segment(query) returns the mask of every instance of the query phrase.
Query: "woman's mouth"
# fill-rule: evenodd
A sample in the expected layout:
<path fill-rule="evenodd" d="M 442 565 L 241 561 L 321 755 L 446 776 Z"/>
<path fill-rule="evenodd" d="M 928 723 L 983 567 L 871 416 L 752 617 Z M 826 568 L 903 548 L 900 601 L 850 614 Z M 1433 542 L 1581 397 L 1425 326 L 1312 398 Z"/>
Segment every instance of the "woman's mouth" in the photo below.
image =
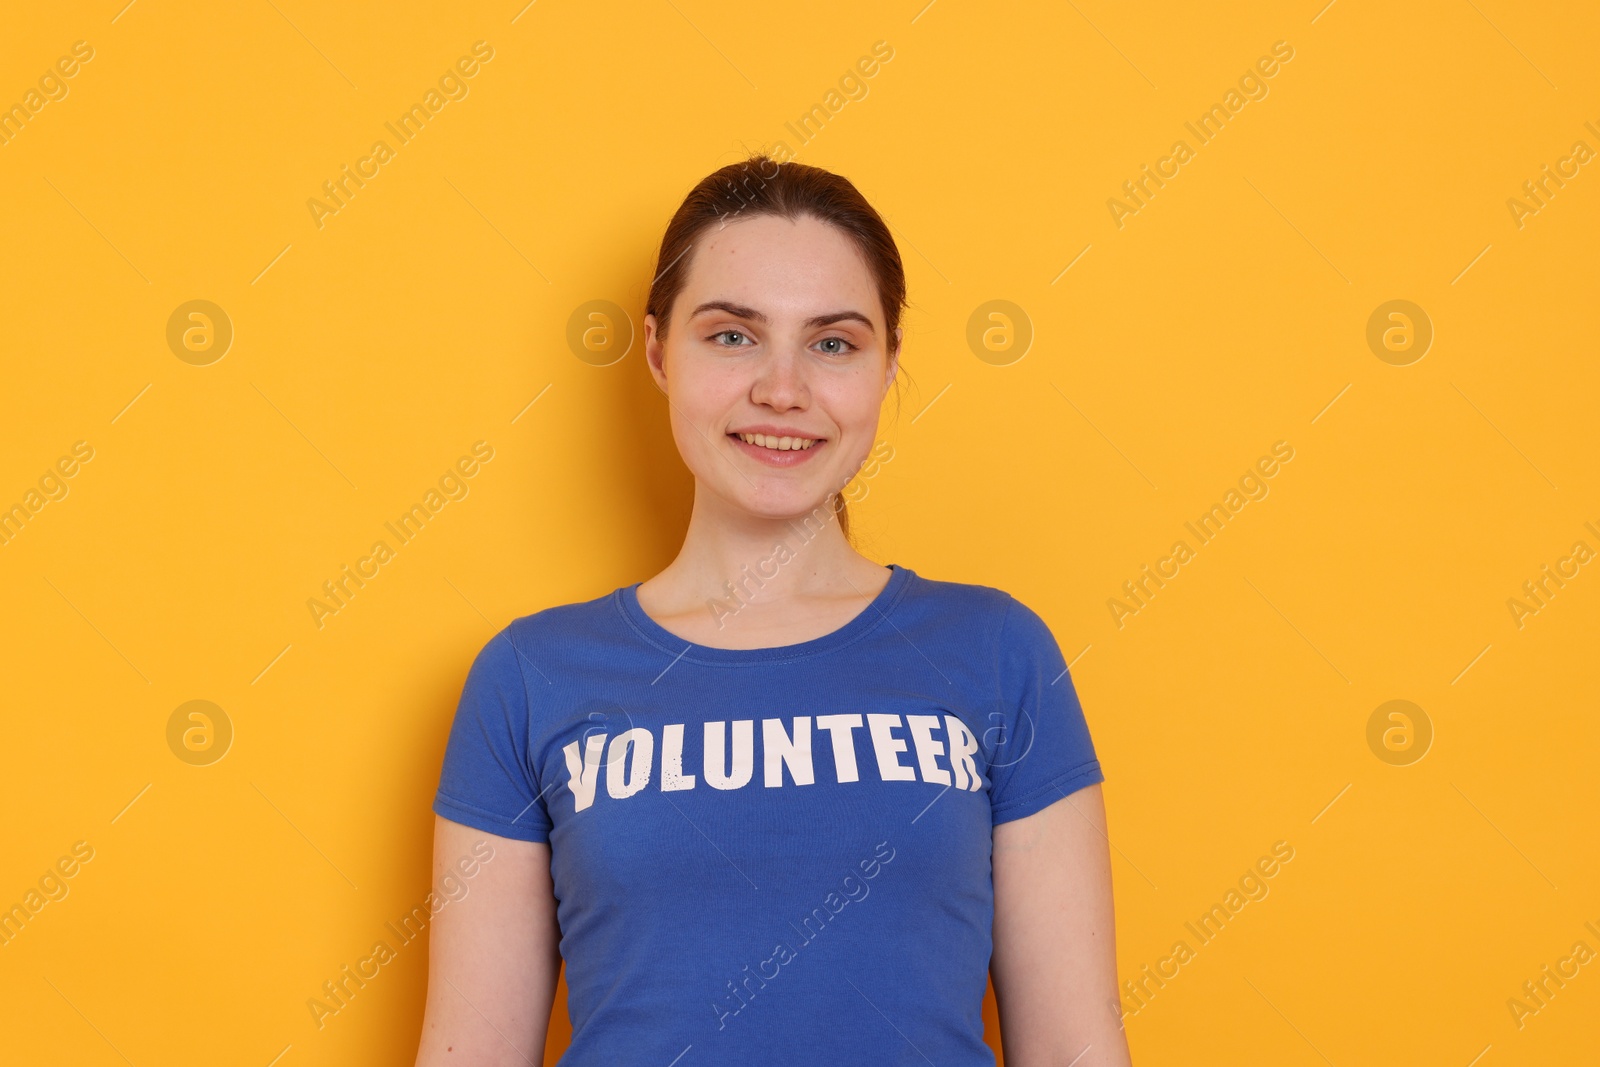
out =
<path fill-rule="evenodd" d="M 791 436 L 779 436 L 755 433 L 728 433 L 728 437 L 738 450 L 767 465 L 778 467 L 793 467 L 807 461 L 827 443 L 826 439 Z"/>

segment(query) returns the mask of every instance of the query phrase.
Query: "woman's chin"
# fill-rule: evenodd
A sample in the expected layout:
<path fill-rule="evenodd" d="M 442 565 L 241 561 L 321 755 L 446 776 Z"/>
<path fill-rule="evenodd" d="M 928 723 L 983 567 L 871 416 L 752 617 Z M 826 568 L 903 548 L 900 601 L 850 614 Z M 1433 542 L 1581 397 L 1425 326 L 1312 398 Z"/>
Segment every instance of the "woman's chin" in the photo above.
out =
<path fill-rule="evenodd" d="M 747 493 L 736 500 L 736 505 L 753 517 L 775 521 L 786 521 L 810 525 L 814 530 L 827 523 L 832 515 L 831 501 L 826 495 L 787 493 L 762 496 L 753 498 Z"/>

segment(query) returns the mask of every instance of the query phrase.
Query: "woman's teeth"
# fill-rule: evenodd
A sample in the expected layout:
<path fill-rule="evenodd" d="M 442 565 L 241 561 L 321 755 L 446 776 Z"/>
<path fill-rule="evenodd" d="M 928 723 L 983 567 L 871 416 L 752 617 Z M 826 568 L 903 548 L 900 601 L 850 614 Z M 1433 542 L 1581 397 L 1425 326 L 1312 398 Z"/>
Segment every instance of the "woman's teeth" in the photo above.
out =
<path fill-rule="evenodd" d="M 777 450 L 802 450 L 811 448 L 815 444 L 817 439 L 810 439 L 795 437 L 777 437 L 760 434 L 738 434 L 737 436 L 746 443 L 760 447 Z"/>

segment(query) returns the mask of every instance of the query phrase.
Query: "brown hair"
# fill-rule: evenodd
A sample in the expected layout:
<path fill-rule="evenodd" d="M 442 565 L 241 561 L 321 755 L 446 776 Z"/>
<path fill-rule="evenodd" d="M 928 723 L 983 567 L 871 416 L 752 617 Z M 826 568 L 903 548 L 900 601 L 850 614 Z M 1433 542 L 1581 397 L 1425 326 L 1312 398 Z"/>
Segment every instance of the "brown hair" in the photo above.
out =
<path fill-rule="evenodd" d="M 657 318 L 657 336 L 665 340 L 672 305 L 685 284 L 692 253 L 703 233 L 714 224 L 740 216 L 773 215 L 793 221 L 806 215 L 839 228 L 854 241 L 876 283 L 885 318 L 888 355 L 895 355 L 895 332 L 908 301 L 904 267 L 888 225 L 848 179 L 824 169 L 795 162 L 781 163 L 764 154 L 755 154 L 745 161 L 726 165 L 703 178 L 686 196 L 665 229 L 645 310 Z M 847 510 L 841 486 L 834 498 L 834 510 L 846 539 L 850 537 Z"/>

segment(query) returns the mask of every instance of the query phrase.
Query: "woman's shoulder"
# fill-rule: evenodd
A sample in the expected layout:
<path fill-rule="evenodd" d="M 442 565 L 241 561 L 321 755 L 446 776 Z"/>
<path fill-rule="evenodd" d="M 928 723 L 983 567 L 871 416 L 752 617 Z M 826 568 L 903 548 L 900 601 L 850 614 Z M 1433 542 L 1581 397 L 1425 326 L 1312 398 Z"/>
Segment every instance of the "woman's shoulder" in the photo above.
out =
<path fill-rule="evenodd" d="M 984 645 L 1041 642 L 1051 634 L 1050 628 L 1041 615 L 1030 606 L 1027 600 L 997 586 L 981 582 L 931 578 L 918 574 L 909 606 L 918 618 L 912 621 L 936 631 L 955 630 Z"/>
<path fill-rule="evenodd" d="M 1009 592 L 989 584 L 934 578 L 917 571 L 916 591 L 924 600 L 937 603 L 944 608 L 955 608 L 991 614 L 1004 614 L 1015 603 L 1020 603 Z"/>
<path fill-rule="evenodd" d="M 512 618 L 485 643 L 482 654 L 491 654 L 498 646 L 550 648 L 554 644 L 591 641 L 605 631 L 615 629 L 618 615 L 613 601 L 620 590 L 610 590 L 589 599 L 563 602 L 536 609 Z"/>
<path fill-rule="evenodd" d="M 984 620 L 993 637 L 1008 643 L 1031 643 L 1048 644 L 1054 641 L 1053 633 L 1042 613 L 1032 605 L 1037 599 L 1031 591 L 1018 595 L 993 585 L 983 583 L 933 579 L 919 574 L 917 585 L 923 596 L 923 603 L 945 618 L 971 620 L 978 618 Z"/>

